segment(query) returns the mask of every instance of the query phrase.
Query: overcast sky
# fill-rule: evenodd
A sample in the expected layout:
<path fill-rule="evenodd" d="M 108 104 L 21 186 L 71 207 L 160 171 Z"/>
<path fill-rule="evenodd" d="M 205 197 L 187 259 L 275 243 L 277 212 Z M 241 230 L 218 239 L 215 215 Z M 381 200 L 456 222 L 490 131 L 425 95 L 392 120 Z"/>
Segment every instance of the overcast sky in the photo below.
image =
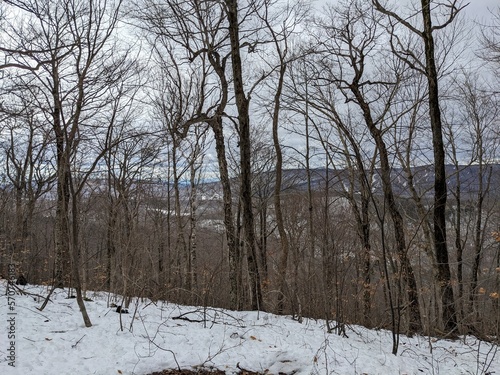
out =
<path fill-rule="evenodd" d="M 491 11 L 498 8 L 500 5 L 500 0 L 469 0 L 469 4 L 466 9 L 467 13 L 468 13 L 469 17 L 473 18 L 477 17 L 482 18 L 491 18 Z"/>
<path fill-rule="evenodd" d="M 469 4 L 466 9 L 467 16 L 470 18 L 491 18 L 491 11 L 500 7 L 500 0 L 462 0 L 462 4 Z M 406 2 L 416 4 L 420 4 L 420 0 L 389 0 L 389 4 L 402 4 Z M 331 4 L 336 2 L 338 0 L 316 0 L 317 5 L 320 7 L 324 4 Z"/>

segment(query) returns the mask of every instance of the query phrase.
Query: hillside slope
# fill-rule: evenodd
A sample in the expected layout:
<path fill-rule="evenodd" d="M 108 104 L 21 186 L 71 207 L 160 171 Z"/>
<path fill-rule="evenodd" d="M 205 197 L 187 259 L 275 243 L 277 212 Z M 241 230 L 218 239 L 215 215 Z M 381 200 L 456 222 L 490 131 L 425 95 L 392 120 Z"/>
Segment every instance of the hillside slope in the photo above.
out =
<path fill-rule="evenodd" d="M 35 295 L 46 295 L 48 287 L 38 286 L 22 287 L 28 294 L 6 296 L 6 280 L 0 280 L 0 309 L 4 322 L 0 333 L 2 345 L 0 349 L 0 373 L 7 375 L 16 374 L 56 374 L 79 375 L 146 374 L 168 368 L 177 369 L 215 368 L 230 373 L 237 373 L 242 369 L 271 374 L 448 374 L 492 374 L 500 369 L 500 354 L 497 347 L 470 337 L 463 337 L 458 342 L 417 336 L 412 338 L 402 336 L 398 356 L 391 355 L 391 333 L 383 330 L 373 331 L 357 326 L 348 326 L 346 337 L 326 333 L 324 322 L 305 319 L 301 324 L 289 317 L 255 312 L 238 312 L 209 308 L 182 306 L 169 303 L 134 299 L 127 314 L 117 314 L 115 308 L 107 307 L 111 302 L 120 303 L 120 299 L 103 292 L 87 293 L 92 300 L 86 303 L 93 326 L 85 329 L 75 299 L 66 299 L 67 291 L 57 290 L 42 313 L 37 309 L 44 301 Z M 13 346 L 15 353 L 14 368 L 7 343 L 8 328 L 4 320 L 15 319 Z M 8 303 L 13 301 L 16 305 L 8 312 Z"/>

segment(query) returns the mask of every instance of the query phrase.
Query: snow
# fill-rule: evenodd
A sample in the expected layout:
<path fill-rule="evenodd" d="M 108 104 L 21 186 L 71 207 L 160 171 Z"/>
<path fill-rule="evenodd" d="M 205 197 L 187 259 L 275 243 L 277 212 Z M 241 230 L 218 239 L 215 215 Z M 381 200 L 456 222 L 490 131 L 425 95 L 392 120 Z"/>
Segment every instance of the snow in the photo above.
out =
<path fill-rule="evenodd" d="M 32 295 L 6 295 L 6 280 L 0 280 L 0 310 L 3 323 L 0 327 L 0 374 L 103 374 L 147 374 L 165 369 L 219 369 L 231 373 L 238 373 L 242 369 L 271 374 L 412 374 L 500 374 L 500 354 L 497 346 L 469 337 L 454 341 L 417 336 L 410 338 L 402 336 L 398 355 L 391 355 L 391 333 L 383 330 L 369 330 L 359 326 L 346 326 L 347 337 L 326 333 L 324 321 L 307 319 L 300 323 L 288 316 L 281 316 L 260 312 L 236 312 L 222 309 L 182 306 L 168 302 L 133 299 L 128 314 L 119 314 L 108 305 L 112 302 L 120 303 L 120 298 L 105 292 L 86 293 L 93 301 L 86 304 L 93 327 L 85 328 L 75 299 L 66 299 L 67 291 L 56 290 L 43 312 L 38 310 L 44 300 Z M 22 288 L 27 292 L 45 297 L 49 287 L 28 285 Z M 8 333 L 14 333 L 15 361 L 11 362 L 10 351 Z M 15 331 L 9 331 L 8 319 L 15 318 Z M 123 331 L 119 328 L 122 319 Z"/>

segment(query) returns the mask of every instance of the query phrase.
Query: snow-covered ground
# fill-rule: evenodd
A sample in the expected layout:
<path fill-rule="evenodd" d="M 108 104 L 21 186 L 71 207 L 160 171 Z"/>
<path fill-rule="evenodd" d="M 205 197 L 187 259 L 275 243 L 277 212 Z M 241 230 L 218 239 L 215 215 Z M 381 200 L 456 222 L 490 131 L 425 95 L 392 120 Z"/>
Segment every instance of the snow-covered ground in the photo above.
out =
<path fill-rule="evenodd" d="M 326 333 L 324 322 L 307 319 L 300 323 L 288 317 L 256 312 L 237 312 L 219 309 L 182 306 L 167 302 L 133 301 L 127 314 L 117 314 L 108 304 L 115 301 L 108 293 L 100 292 L 86 294 L 94 301 L 86 304 L 93 326 L 85 328 L 75 299 L 66 299 L 67 291 L 58 290 L 53 295 L 50 302 L 41 313 L 38 309 L 44 300 L 30 295 L 5 295 L 6 280 L 0 280 L 0 308 L 2 323 L 0 327 L 0 374 L 84 375 L 145 374 L 166 369 L 216 368 L 233 374 L 243 369 L 271 374 L 425 374 L 500 374 L 500 354 L 497 347 L 468 336 L 454 341 L 402 336 L 398 356 L 391 355 L 391 332 L 368 330 L 359 326 L 347 327 L 348 338 Z M 23 287 L 27 292 L 46 296 L 49 288 L 40 286 Z"/>

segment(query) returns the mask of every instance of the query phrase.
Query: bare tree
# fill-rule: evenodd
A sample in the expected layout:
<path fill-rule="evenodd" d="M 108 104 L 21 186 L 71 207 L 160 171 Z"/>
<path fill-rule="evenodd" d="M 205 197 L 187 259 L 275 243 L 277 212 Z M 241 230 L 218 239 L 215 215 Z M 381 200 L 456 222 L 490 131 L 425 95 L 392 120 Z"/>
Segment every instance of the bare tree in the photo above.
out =
<path fill-rule="evenodd" d="M 257 35 L 255 25 L 250 26 L 241 33 L 241 19 L 251 19 L 238 13 L 238 5 L 236 1 L 213 2 L 168 2 L 164 4 L 147 0 L 148 10 L 138 16 L 152 26 L 153 32 L 164 45 L 173 44 L 181 47 L 188 56 L 184 55 L 185 63 L 198 63 L 203 76 L 199 99 L 196 111 L 190 119 L 185 122 L 186 128 L 194 123 L 207 122 L 213 130 L 218 158 L 221 178 L 223 184 L 226 233 L 228 237 L 231 289 L 233 302 L 238 303 L 238 286 L 236 274 L 231 274 L 238 269 L 239 256 L 235 236 L 235 230 L 225 148 L 223 120 L 228 119 L 236 127 L 239 140 L 241 180 L 240 198 L 243 206 L 243 222 L 250 279 L 250 287 L 252 291 L 252 307 L 256 309 L 262 307 L 262 299 L 261 284 L 257 259 L 254 222 L 251 191 L 251 151 L 249 106 L 250 102 L 250 92 L 255 85 L 246 92 L 247 85 L 242 82 L 244 74 L 241 53 L 242 47 L 248 47 L 251 52 L 255 46 L 255 42 L 252 38 Z M 233 92 L 236 118 L 228 115 L 227 107 L 230 103 L 230 92 Z M 248 3 L 243 12 L 254 12 L 253 3 Z M 217 86 L 207 79 L 209 74 L 218 80 Z"/>
<path fill-rule="evenodd" d="M 207 127 L 195 127 L 192 137 L 193 139 L 189 148 L 187 157 L 189 168 L 189 179 L 190 183 L 189 202 L 189 219 L 190 223 L 189 227 L 188 264 L 187 270 L 188 284 L 188 289 L 198 290 L 198 245 L 198 186 L 203 176 L 203 162 L 208 144 L 207 139 Z"/>
<path fill-rule="evenodd" d="M 500 68 L 500 32 L 499 28 L 500 22 L 500 8 L 495 9 L 497 10 L 492 10 L 493 22 L 491 25 L 483 25 L 481 32 L 481 40 L 483 49 L 481 50 L 480 55 L 482 59 L 493 64 L 494 70 L 496 73 Z"/>
<path fill-rule="evenodd" d="M 116 291 L 126 297 L 126 305 L 133 295 L 142 291 L 139 281 L 149 279 L 150 273 L 136 270 L 141 267 L 137 263 L 141 255 L 139 251 L 139 214 L 144 202 L 144 184 L 150 183 L 150 171 L 154 171 L 158 161 L 160 151 L 159 138 L 150 136 L 149 132 L 143 131 L 137 126 L 133 129 L 128 118 L 125 122 L 114 125 L 113 136 L 106 140 L 104 160 L 106 165 L 107 192 L 106 233 L 106 282 L 111 291 Z"/>
<path fill-rule="evenodd" d="M 314 259 L 315 245 L 313 205 L 310 164 L 310 160 L 312 153 L 309 127 L 313 128 L 315 133 L 313 139 L 321 144 L 325 152 L 329 155 L 331 168 L 337 169 L 337 164 L 347 167 L 347 173 L 341 177 L 349 181 L 344 186 L 350 187 L 343 190 L 350 203 L 357 226 L 357 231 L 362 244 L 363 272 L 363 308 L 364 324 L 369 327 L 371 319 L 370 315 L 372 290 L 371 281 L 371 263 L 372 253 L 370 235 L 370 218 L 369 209 L 372 190 L 371 183 L 375 166 L 374 161 L 375 157 L 366 154 L 371 147 L 363 144 L 366 134 L 355 126 L 356 122 L 349 113 L 343 114 L 339 105 L 342 100 L 334 91 L 327 88 L 321 90 L 315 80 L 319 74 L 315 60 L 314 53 L 310 52 L 291 65 L 290 79 L 287 83 L 287 106 L 292 111 L 296 111 L 305 116 L 306 128 L 306 167 L 308 184 L 310 245 L 312 248 L 309 254 L 310 262 Z"/>
<path fill-rule="evenodd" d="M 434 322 L 439 314 L 434 315 L 431 306 L 435 306 L 436 300 L 438 300 L 435 283 L 428 284 L 429 277 L 434 280 L 437 274 L 437 268 L 432 237 L 432 228 L 430 220 L 432 208 L 428 208 L 428 187 L 419 184 L 419 164 L 433 164 L 428 158 L 431 149 L 426 141 L 428 133 L 423 125 L 427 118 L 425 104 L 426 91 L 423 76 L 416 74 L 409 74 L 405 83 L 401 87 L 389 111 L 389 115 L 392 121 L 401 125 L 394 128 L 392 132 L 393 136 L 393 143 L 397 160 L 402 169 L 405 180 L 405 184 L 413 202 L 407 204 L 401 208 L 407 219 L 407 229 L 410 249 L 416 250 L 414 259 L 418 261 L 419 267 L 417 273 L 420 277 L 421 302 L 421 311 L 428 311 L 426 317 L 427 329 L 434 330 Z M 432 298 L 426 298 L 426 292 L 431 292 Z M 430 275 L 426 272 L 427 268 L 431 271 Z"/>
<path fill-rule="evenodd" d="M 283 152 L 279 135 L 282 105 L 282 94 L 289 63 L 295 59 L 290 50 L 290 44 L 299 25 L 307 11 L 306 7 L 299 2 L 292 4 L 285 4 L 282 8 L 277 6 L 272 7 L 272 2 L 264 2 L 260 4 L 254 4 L 255 12 L 261 19 L 269 35 L 272 53 L 277 56 L 276 61 L 263 58 L 269 66 L 269 74 L 271 78 L 275 78 L 268 85 L 270 92 L 274 94 L 271 107 L 268 111 L 272 121 L 272 133 L 274 152 L 276 156 L 275 169 L 274 195 L 274 212 L 281 245 L 281 257 L 278 268 L 278 272 L 280 279 L 277 308 L 278 313 L 282 313 L 284 308 L 289 251 L 289 244 L 288 235 L 285 227 L 281 203 L 282 199 L 281 194 L 283 183 Z M 263 52 L 268 54 L 267 48 Z"/>
<path fill-rule="evenodd" d="M 408 254 L 403 219 L 397 204 L 395 194 L 392 187 L 391 163 L 384 135 L 392 125 L 388 120 L 388 111 L 401 84 L 402 75 L 398 70 L 398 64 L 394 65 L 394 72 L 385 72 L 381 69 L 371 72 L 366 68 L 368 63 L 376 57 L 385 58 L 374 51 L 380 34 L 377 25 L 379 21 L 376 13 L 371 13 L 371 9 L 354 0 L 343 8 L 335 9 L 330 7 L 328 20 L 320 24 L 320 30 L 325 33 L 326 38 L 321 40 L 318 35 L 319 49 L 325 54 L 332 56 L 332 60 L 317 59 L 322 71 L 318 70 L 317 85 L 320 91 L 323 86 L 325 92 L 339 90 L 339 94 L 344 97 L 346 103 L 354 103 L 358 110 L 376 146 L 380 168 L 380 175 L 385 202 L 392 220 L 397 252 L 401 269 L 401 275 L 406 286 L 407 301 L 409 308 L 409 331 L 414 332 L 421 330 L 421 321 L 417 285 L 413 269 Z M 333 105 L 334 119 L 345 136 L 350 138 L 349 131 L 340 119 L 338 112 L 341 105 Z M 399 332 L 399 325 L 397 321 L 393 329 Z"/>
<path fill-rule="evenodd" d="M 454 294 L 452 284 L 446 232 L 446 210 L 447 192 L 445 162 L 445 154 L 439 92 L 439 76 L 436 58 L 435 33 L 453 23 L 464 6 L 457 0 L 450 0 L 438 6 L 447 16 L 441 24 L 434 24 L 432 16 L 439 13 L 439 9 L 434 9 L 431 0 L 422 0 L 418 10 L 422 18 L 421 28 L 411 23 L 411 19 L 406 18 L 382 5 L 378 0 L 371 0 L 377 10 L 387 16 L 391 22 L 390 35 L 391 46 L 394 53 L 411 68 L 416 70 L 427 78 L 429 114 L 434 156 L 434 168 L 435 178 L 434 187 L 433 236 L 438 270 L 437 281 L 441 290 L 441 298 L 443 310 L 442 316 L 445 329 L 449 334 L 457 329 L 457 321 Z M 424 59 L 420 58 L 417 52 L 409 46 L 404 44 L 396 32 L 396 24 L 402 25 L 410 32 L 419 37 L 423 45 Z"/>
<path fill-rule="evenodd" d="M 240 35 L 240 18 L 248 15 L 239 15 L 239 4 L 237 0 L 224 0 L 225 5 L 224 9 L 228 24 L 233 87 L 235 98 L 235 102 L 238 114 L 237 121 L 237 128 L 239 137 L 241 182 L 240 197 L 242 202 L 243 224 L 247 249 L 247 256 L 252 294 L 252 308 L 256 310 L 262 308 L 262 301 L 261 280 L 257 260 L 254 220 L 252 201 L 251 174 L 251 153 L 250 120 L 249 110 L 250 106 L 250 98 L 249 93 L 245 92 L 243 65 L 241 56 L 242 44 L 242 35 Z"/>
<path fill-rule="evenodd" d="M 49 161 L 53 151 L 50 147 L 52 140 L 50 133 L 45 126 L 37 109 L 30 104 L 33 98 L 19 96 L 27 93 L 21 93 L 7 85 L 7 90 L 2 110 L 6 114 L 4 134 L 8 134 L 8 140 L 1 146 L 6 158 L 5 162 L 6 174 L 14 189 L 15 211 L 14 227 L 12 233 L 10 257 L 12 263 L 19 264 L 19 272 L 24 274 L 28 279 L 33 270 L 35 255 L 28 242 L 32 237 L 33 217 L 35 213 L 36 205 L 40 198 L 52 188 L 55 176 L 52 172 L 52 166 Z"/>
<path fill-rule="evenodd" d="M 498 140 L 494 132 L 497 121 L 498 107 L 497 97 L 486 89 L 479 75 L 466 73 L 463 78 L 458 80 L 457 85 L 458 96 L 456 99 L 458 103 L 457 108 L 459 113 L 457 119 L 462 124 L 466 124 L 462 137 L 456 141 L 469 146 L 469 159 L 468 166 L 473 165 L 477 167 L 477 192 L 473 199 L 474 201 L 475 220 L 472 226 L 473 248 L 474 255 L 471 272 L 469 303 L 468 311 L 478 313 L 475 305 L 477 301 L 478 291 L 478 275 L 483 254 L 486 237 L 485 229 L 490 218 L 489 208 L 485 207 L 485 202 L 491 187 L 492 167 L 489 162 L 494 159 L 498 149 Z M 465 157 L 457 154 L 457 145 L 452 145 L 454 152 L 454 160 Z M 461 174 L 460 168 L 456 173 Z"/>
<path fill-rule="evenodd" d="M 72 170 L 74 159 L 83 144 L 99 134 L 99 138 L 109 130 L 116 118 L 116 111 L 121 107 L 112 105 L 123 96 L 124 88 L 123 82 L 134 70 L 128 59 L 127 52 L 117 54 L 116 50 L 122 48 L 112 39 L 119 17 L 121 2 L 110 4 L 99 0 L 87 2 L 68 0 L 53 0 L 42 4 L 36 1 L 13 1 L 9 3 L 23 14 L 23 24 L 13 24 L 12 28 L 17 36 L 15 43 L 20 43 L 21 49 L 30 53 L 14 53 L 9 57 L 17 63 L 24 64 L 27 57 L 41 65 L 39 69 L 28 69 L 29 74 L 15 77 L 17 81 L 34 93 L 39 100 L 38 104 L 51 124 L 55 140 L 56 160 L 57 193 L 55 238 L 56 254 L 55 284 L 63 287 L 65 278 L 63 265 L 69 254 L 72 272 L 71 277 L 77 293 L 77 300 L 86 326 L 92 326 L 83 302 L 81 290 L 77 218 L 77 198 L 90 174 L 105 153 L 102 149 L 97 151 L 88 169 L 79 180 Z M 110 107 L 112 116 L 108 117 L 100 111 Z M 96 125 L 105 119 L 104 129 Z M 33 78 L 37 85 L 30 83 Z"/>

